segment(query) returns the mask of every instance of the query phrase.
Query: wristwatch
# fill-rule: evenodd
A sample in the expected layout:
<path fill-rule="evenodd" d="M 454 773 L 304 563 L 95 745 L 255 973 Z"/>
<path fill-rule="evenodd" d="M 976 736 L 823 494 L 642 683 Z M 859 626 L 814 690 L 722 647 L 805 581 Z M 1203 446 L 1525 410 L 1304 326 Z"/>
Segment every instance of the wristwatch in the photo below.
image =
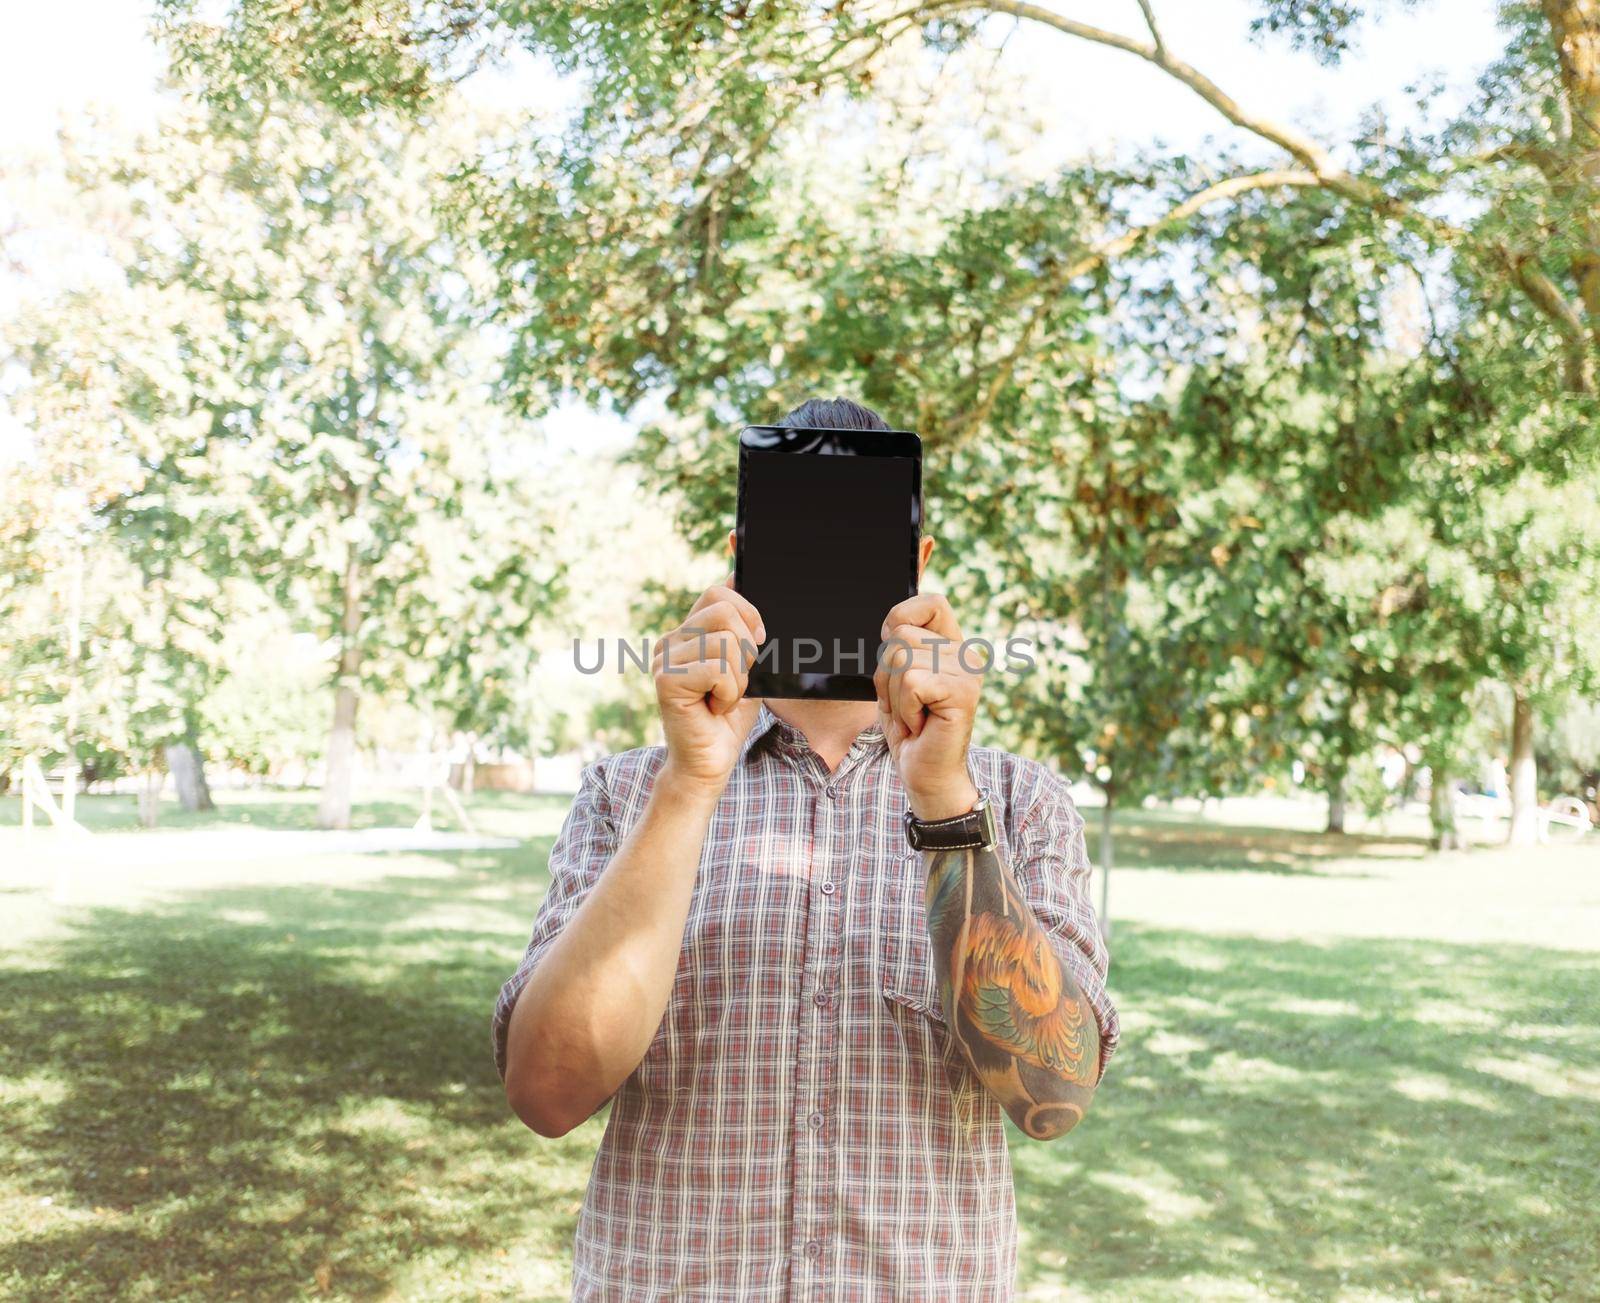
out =
<path fill-rule="evenodd" d="M 986 792 L 980 788 L 977 803 L 966 813 L 937 821 L 923 821 L 916 818 L 911 810 L 905 811 L 904 820 L 908 839 L 913 849 L 938 851 L 974 848 L 992 849 L 996 845 L 997 836 L 993 809 Z"/>

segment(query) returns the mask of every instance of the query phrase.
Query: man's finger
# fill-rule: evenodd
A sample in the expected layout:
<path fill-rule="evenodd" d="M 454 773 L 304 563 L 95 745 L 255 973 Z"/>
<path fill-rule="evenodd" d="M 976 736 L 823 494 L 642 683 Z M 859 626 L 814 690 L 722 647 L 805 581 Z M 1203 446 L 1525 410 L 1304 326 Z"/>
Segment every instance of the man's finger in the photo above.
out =
<path fill-rule="evenodd" d="M 690 630 L 678 630 L 657 645 L 654 668 L 671 667 L 672 674 L 678 674 L 682 666 L 700 661 L 727 665 L 744 673 L 753 662 L 754 646 L 747 632 L 737 633 L 731 630 Z"/>
<path fill-rule="evenodd" d="M 708 697 L 708 705 L 713 715 L 726 715 L 737 708 L 743 696 L 744 680 L 735 665 L 726 663 L 714 658 L 690 661 L 672 667 L 668 674 L 668 680 L 675 690 L 674 695 L 682 694 L 681 700 L 701 696 Z"/>
<path fill-rule="evenodd" d="M 892 678 L 909 666 L 914 660 L 914 652 L 910 640 L 900 637 L 897 629 L 885 639 L 881 646 L 878 660 L 880 668 L 887 676 Z"/>
<path fill-rule="evenodd" d="M 745 677 L 740 674 L 735 664 L 719 672 L 708 694 L 708 704 L 712 715 L 726 715 L 737 709 L 743 697 Z"/>
<path fill-rule="evenodd" d="M 765 631 L 759 611 L 750 601 L 732 588 L 730 575 L 728 583 L 711 586 L 702 594 L 690 611 L 691 617 L 703 608 L 719 602 L 728 602 L 739 612 L 749 628 L 759 635 L 757 641 L 765 640 Z M 684 623 L 693 623 L 687 619 Z"/>
<path fill-rule="evenodd" d="M 672 686 L 674 695 L 689 699 L 710 692 L 716 679 L 725 670 L 714 660 L 692 660 L 673 665 L 665 673 L 664 680 Z"/>
<path fill-rule="evenodd" d="M 878 723 L 890 747 L 898 746 L 905 736 L 903 728 L 892 712 L 885 697 L 880 697 L 878 705 Z"/>
<path fill-rule="evenodd" d="M 702 633 L 726 631 L 751 644 L 757 644 L 760 640 L 755 634 L 743 611 L 731 602 L 723 600 L 711 603 L 692 613 L 679 629 L 668 635 L 669 639 L 678 636 L 694 637 Z"/>
<path fill-rule="evenodd" d="M 915 737 L 920 730 L 921 718 L 921 708 L 913 693 L 909 692 L 906 686 L 906 672 L 892 672 L 888 678 L 888 691 L 890 712 L 907 736 Z"/>
<path fill-rule="evenodd" d="M 899 658 L 896 667 L 900 672 L 918 665 L 938 672 L 950 672 L 958 666 L 957 654 L 960 644 L 926 628 L 902 624 L 892 629 L 890 645 L 904 647 L 907 653 Z"/>
<path fill-rule="evenodd" d="M 925 671 L 913 669 L 899 675 L 898 715 L 912 736 L 919 734 L 925 718 L 924 710 L 926 705 L 923 694 L 929 677 Z"/>
<path fill-rule="evenodd" d="M 897 604 L 887 613 L 880 633 L 885 639 L 897 625 L 910 625 L 929 629 L 946 638 L 959 642 L 961 638 L 960 626 L 948 601 L 942 593 L 917 594 Z"/>

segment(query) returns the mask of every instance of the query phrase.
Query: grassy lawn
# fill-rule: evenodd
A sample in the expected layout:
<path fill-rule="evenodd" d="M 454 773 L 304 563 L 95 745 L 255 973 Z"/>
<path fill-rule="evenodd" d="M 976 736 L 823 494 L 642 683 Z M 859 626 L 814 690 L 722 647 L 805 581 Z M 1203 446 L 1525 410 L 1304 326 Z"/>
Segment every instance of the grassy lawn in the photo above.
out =
<path fill-rule="evenodd" d="M 1025 1295 L 1040 1298 L 1595 1298 L 1600 1258 L 1600 845 L 1512 856 L 1488 850 L 1433 860 L 1405 836 L 1347 838 L 1139 815 L 1123 822 L 1112 890 L 1115 989 L 1126 1017 L 1125 1043 L 1090 1120 L 1057 1146 L 1014 1142 Z M 56 904 L 37 875 L 16 874 L 18 835 L 0 831 L 0 1138 L 0 1296 L 26 1299 L 563 1298 L 570 1240 L 600 1122 L 557 1142 L 539 1141 L 507 1118 L 487 1050 L 487 1008 L 524 943 L 562 801 L 501 797 L 481 803 L 490 830 L 529 838 L 518 850 L 330 856 L 232 866 L 184 865 L 148 892 L 107 868 L 94 904 Z M 228 798 L 213 822 L 308 827 L 315 797 Z M 104 828 L 131 823 L 131 797 L 119 808 L 90 801 L 86 821 Z M 367 823 L 411 822 L 415 802 L 364 809 Z"/>
<path fill-rule="evenodd" d="M 307 790 L 245 790 L 217 792 L 215 810 L 191 813 L 182 809 L 170 794 L 162 801 L 156 830 L 144 830 L 139 823 L 137 799 L 134 795 L 80 797 L 75 806 L 75 819 L 92 832 L 134 833 L 250 827 L 278 830 L 307 830 L 316 828 L 317 793 Z M 529 810 L 545 815 L 554 810 L 557 827 L 565 803 L 553 798 L 530 798 L 502 792 L 476 793 L 469 812 L 486 831 L 527 834 Z M 352 809 L 353 828 L 411 826 L 421 813 L 421 790 L 400 790 L 359 801 Z M 0 800 L 0 847 L 21 845 L 21 802 L 14 795 Z M 458 825 L 443 798 L 435 799 L 431 818 L 437 827 L 453 828 Z M 36 825 L 47 827 L 45 816 L 35 813 Z"/>

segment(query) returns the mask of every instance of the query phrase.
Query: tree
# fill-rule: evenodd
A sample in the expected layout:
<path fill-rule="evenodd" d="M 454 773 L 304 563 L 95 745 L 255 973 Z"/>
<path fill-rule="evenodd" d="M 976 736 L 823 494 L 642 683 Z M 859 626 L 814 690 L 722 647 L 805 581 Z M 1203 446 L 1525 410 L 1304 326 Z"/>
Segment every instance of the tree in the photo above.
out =
<path fill-rule="evenodd" d="M 295 631 L 288 612 L 258 589 L 255 603 L 240 605 L 223 634 L 220 649 L 220 672 L 201 704 L 202 729 L 213 755 L 237 772 L 283 781 L 291 777 L 303 786 L 318 761 L 325 741 L 326 652 L 311 633 Z"/>
<path fill-rule="evenodd" d="M 216 584 L 197 566 L 169 507 L 152 508 L 146 497 L 151 471 L 171 442 L 192 432 L 177 333 L 185 317 L 184 304 L 159 289 L 111 283 L 31 295 L 6 327 L 5 342 L 22 375 L 12 406 L 29 436 L 3 489 L 0 593 L 8 634 L 4 732 L 12 754 L 66 760 L 70 772 L 95 757 L 98 768 L 131 766 L 157 777 L 167 757 L 193 757 L 195 707 L 207 681 L 223 606 Z M 191 764 L 185 804 L 200 805 L 205 782 L 197 764 Z"/>
<path fill-rule="evenodd" d="M 1262 116 L 1166 44 L 1150 3 L 1139 35 L 1108 30 L 1020 0 L 920 6 L 772 4 L 753 12 L 664 4 L 614 12 L 600 25 L 558 9 L 495 11 L 507 34 L 587 75 L 584 100 L 565 133 L 466 171 L 464 193 L 500 230 L 503 319 L 517 336 L 512 381 L 531 407 L 561 386 L 624 405 L 655 394 L 668 412 L 642 441 L 663 482 L 692 495 L 726 460 L 714 435 L 737 413 L 775 409 L 781 394 L 842 381 L 894 412 L 917 414 L 937 484 L 1002 440 L 1027 438 L 1036 393 L 1117 313 L 1118 288 L 1161 277 L 1201 305 L 1222 288 L 1215 259 L 1184 265 L 1184 240 L 1258 249 L 1274 222 L 1307 250 L 1301 268 L 1355 247 L 1378 285 L 1414 274 L 1437 310 L 1418 372 L 1392 384 L 1372 362 L 1373 323 L 1341 350 L 1331 329 L 1295 365 L 1360 381 L 1320 384 L 1323 412 L 1293 421 L 1297 457 L 1319 425 L 1339 432 L 1334 458 L 1305 457 L 1279 529 L 1213 519 L 1213 549 L 1264 566 L 1296 631 L 1324 631 L 1315 655 L 1229 658 L 1233 699 L 1270 757 L 1276 726 L 1254 713 L 1275 681 L 1300 687 L 1302 737 L 1331 787 L 1396 692 L 1443 760 L 1455 733 L 1464 671 L 1518 676 L 1512 689 L 1529 700 L 1574 662 L 1572 636 L 1546 637 L 1544 606 L 1590 559 L 1567 543 L 1524 555 L 1514 540 L 1541 535 L 1534 513 L 1509 522 L 1515 504 L 1585 492 L 1600 440 L 1594 386 L 1600 323 L 1600 225 L 1592 220 L 1600 154 L 1600 19 L 1583 0 L 1504 4 L 1507 52 L 1462 116 L 1403 133 L 1374 121 L 1358 140 L 1333 141 Z M 929 51 L 933 79 L 954 92 L 975 131 L 1009 111 L 967 91 L 989 88 L 970 58 L 1001 22 L 1145 61 L 1223 115 L 1237 134 L 1209 155 L 1076 164 L 1046 181 L 983 173 L 987 186 L 913 203 L 920 169 L 887 165 L 809 170 L 795 163 L 797 141 L 822 128 L 835 143 L 893 93 L 908 47 Z M 452 25 L 400 6 L 349 55 L 299 13 L 275 18 L 235 6 L 218 26 L 180 21 L 179 49 L 209 68 L 222 101 L 261 76 L 317 86 L 330 96 L 425 104 L 439 73 L 486 29 L 469 13 Z M 1330 586 L 1303 567 L 1318 525 L 1345 515 L 1352 554 L 1408 519 L 1431 541 L 1373 594 Z M 1335 63 L 1353 41 L 1359 8 L 1262 0 L 1257 30 Z M 1233 298 L 1271 298 L 1321 285 L 1291 267 L 1266 264 Z M 728 504 L 707 490 L 689 528 L 705 538 Z M 524 270 L 538 250 L 561 247 L 558 269 L 531 288 Z M 1234 406 L 1237 450 L 1262 433 Z M 1344 294 L 1341 322 L 1371 306 L 1364 291 Z M 1516 832 L 1529 828 L 1530 791 L 1521 783 Z M 906 146 L 915 131 L 899 122 L 883 133 Z M 1431 583 L 1439 567 L 1461 582 Z"/>
<path fill-rule="evenodd" d="M 1600 706 L 1593 701 L 1574 698 L 1555 704 L 1549 726 L 1543 733 L 1545 748 L 1540 757 L 1541 772 L 1552 775 L 1557 792 L 1578 795 L 1591 805 L 1591 817 L 1600 816 L 1600 810 L 1596 810 L 1596 789 L 1600 782 Z"/>
<path fill-rule="evenodd" d="M 655 268 L 658 280 L 680 275 L 692 301 L 664 309 L 695 314 L 729 276 L 715 248 L 735 242 L 743 224 L 760 220 L 756 201 L 772 180 L 763 160 L 780 133 L 795 128 L 815 94 L 833 87 L 868 96 L 896 49 L 910 41 L 943 51 L 977 43 L 995 23 L 1093 44 L 1113 58 L 1136 58 L 1161 72 L 1225 118 L 1243 139 L 1281 155 L 1284 164 L 1262 173 L 1238 172 L 1203 188 L 1218 203 L 1260 190 L 1317 189 L 1453 251 L 1496 283 L 1513 287 L 1556 330 L 1572 388 L 1592 389 L 1595 319 L 1600 319 L 1600 224 L 1589 220 L 1600 152 L 1600 20 L 1585 0 L 1505 0 L 1506 58 L 1486 77 L 1484 99 L 1434 136 L 1389 135 L 1332 145 L 1259 113 L 1164 42 L 1154 4 L 1139 0 L 1145 31 L 1133 34 L 1102 28 L 1023 0 L 962 0 L 907 6 L 872 2 L 835 5 L 823 13 L 792 0 L 748 12 L 663 3 L 614 12 L 604 24 L 583 22 L 569 10 L 488 7 L 441 16 L 430 7 L 395 4 L 361 24 L 313 6 L 271 11 L 233 5 L 218 24 L 197 20 L 192 0 L 166 0 L 161 7 L 181 64 L 205 68 L 215 95 L 228 103 L 264 81 L 304 86 L 348 111 L 379 102 L 422 104 L 473 41 L 490 51 L 512 38 L 595 75 L 567 142 L 574 186 L 586 186 L 596 212 L 633 213 L 642 239 L 625 255 L 637 269 L 663 236 L 682 254 L 712 249 L 696 266 L 685 257 Z M 1254 29 L 1333 65 L 1350 49 L 1364 11 L 1356 5 L 1311 7 L 1298 0 L 1260 0 Z M 616 186 L 657 167 L 681 172 L 674 221 L 663 221 Z M 1481 191 L 1502 186 L 1524 201 L 1471 222 L 1453 223 L 1437 215 L 1442 190 Z M 1553 247 L 1541 234 L 1564 215 L 1572 236 Z M 615 173 L 593 164 L 613 152 L 634 156 Z M 1058 287 L 1045 275 L 1036 285 L 1041 303 Z M 663 335 L 648 331 L 639 348 L 645 356 Z"/>
<path fill-rule="evenodd" d="M 511 654 L 552 600 L 559 565 L 544 546 L 543 510 L 526 461 L 527 428 L 507 418 L 493 395 L 494 355 L 477 307 L 482 267 L 435 213 L 438 181 L 473 131 L 459 116 L 420 124 L 385 116 L 355 124 L 291 103 L 229 122 L 192 106 L 167 120 L 135 152 L 110 160 L 83 160 L 78 184 L 126 217 L 119 261 L 136 290 L 174 296 L 189 314 L 168 328 L 182 357 L 187 440 L 149 459 L 141 493 L 123 500 L 130 519 L 182 520 L 208 537 L 207 574 L 257 578 L 332 649 L 332 712 L 320 822 L 333 827 L 348 825 L 360 695 L 364 689 L 406 688 L 459 711 L 475 700 L 490 710 L 503 700 L 483 660 Z"/>

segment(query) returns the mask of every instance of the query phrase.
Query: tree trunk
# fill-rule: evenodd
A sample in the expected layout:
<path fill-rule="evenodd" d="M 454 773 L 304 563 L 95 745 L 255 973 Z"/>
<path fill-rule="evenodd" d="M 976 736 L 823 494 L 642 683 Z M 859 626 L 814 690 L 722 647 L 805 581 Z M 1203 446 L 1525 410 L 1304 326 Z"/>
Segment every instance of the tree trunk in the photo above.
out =
<path fill-rule="evenodd" d="M 361 565 L 356 545 L 352 543 L 347 546 L 347 558 L 343 582 L 341 629 L 342 644 L 335 684 L 334 715 L 327 746 L 325 774 L 317 821 L 320 828 L 343 829 L 350 827 L 355 757 L 355 726 L 359 702 L 361 595 Z"/>
<path fill-rule="evenodd" d="M 1346 821 L 1347 805 L 1345 776 L 1342 774 L 1329 785 L 1327 821 L 1326 832 L 1330 834 L 1344 834 L 1346 830 Z"/>
<path fill-rule="evenodd" d="M 327 747 L 326 768 L 318 814 L 318 826 L 327 829 L 345 829 L 350 827 L 355 756 L 355 725 L 359 701 L 359 693 L 342 671 L 335 690 L 334 714 Z"/>
<path fill-rule="evenodd" d="M 459 790 L 466 796 L 472 795 L 475 789 L 475 759 L 476 741 L 475 734 L 469 734 L 467 740 L 459 775 Z"/>
<path fill-rule="evenodd" d="M 1534 750 L 1534 728 L 1532 706 L 1526 695 L 1517 692 L 1514 696 L 1509 774 L 1511 803 L 1511 820 L 1507 841 L 1509 845 L 1524 846 L 1536 843 L 1538 839 L 1537 777 Z"/>
<path fill-rule="evenodd" d="M 1573 255 L 1572 266 L 1591 344 L 1600 342 L 1600 217 L 1596 213 L 1596 198 L 1600 191 L 1600 7 L 1592 0 L 1541 0 L 1557 56 L 1562 95 L 1554 129 L 1559 142 L 1572 151 L 1557 172 L 1547 172 L 1557 196 L 1581 216 L 1571 225 L 1579 246 Z M 1593 359 L 1581 336 L 1567 341 L 1567 387 L 1577 392 L 1590 392 L 1593 387 Z"/>
<path fill-rule="evenodd" d="M 184 810 L 192 812 L 209 811 L 215 809 L 206 778 L 202 756 L 192 743 L 168 744 L 165 748 L 165 762 L 173 777 L 180 805 Z"/>
<path fill-rule="evenodd" d="M 165 775 L 153 765 L 146 772 L 138 796 L 138 808 L 140 824 L 143 828 L 152 829 L 158 825 L 160 798 Z"/>
<path fill-rule="evenodd" d="M 82 663 L 82 634 L 85 575 L 85 547 L 81 535 L 74 549 L 69 583 L 67 649 L 70 674 L 67 691 L 64 734 L 65 750 L 61 767 L 62 794 L 61 801 L 63 828 L 70 829 L 76 821 L 75 802 L 79 771 L 78 750 L 78 723 L 81 695 Z"/>
<path fill-rule="evenodd" d="M 422 811 L 414 827 L 420 831 L 433 831 L 432 812 L 437 773 L 435 762 L 436 744 L 436 718 L 431 703 L 423 715 L 427 721 L 423 744 L 425 762 Z"/>
<path fill-rule="evenodd" d="M 1108 898 L 1109 894 L 1109 878 L 1113 865 L 1113 800 L 1111 790 L 1105 789 L 1101 818 L 1099 856 L 1101 872 L 1101 893 L 1099 911 L 1100 929 L 1103 937 L 1109 939 L 1111 932 Z"/>
<path fill-rule="evenodd" d="M 1559 181 L 1565 187 L 1600 188 L 1600 7 L 1591 0 L 1543 0 L 1543 7 L 1557 55 L 1560 80 L 1565 102 L 1561 118 L 1556 125 L 1557 133 L 1569 140 L 1574 152 L 1573 166 Z M 1585 250 L 1574 262 L 1580 294 L 1591 317 L 1600 316 L 1600 220 L 1590 211 L 1582 222 Z M 1600 330 L 1600 321 L 1591 321 L 1591 329 Z"/>
<path fill-rule="evenodd" d="M 1457 828 L 1451 778 L 1443 761 L 1436 759 L 1430 762 L 1431 779 L 1430 800 L 1430 815 L 1433 849 L 1437 851 L 1459 850 L 1463 844 Z"/>

